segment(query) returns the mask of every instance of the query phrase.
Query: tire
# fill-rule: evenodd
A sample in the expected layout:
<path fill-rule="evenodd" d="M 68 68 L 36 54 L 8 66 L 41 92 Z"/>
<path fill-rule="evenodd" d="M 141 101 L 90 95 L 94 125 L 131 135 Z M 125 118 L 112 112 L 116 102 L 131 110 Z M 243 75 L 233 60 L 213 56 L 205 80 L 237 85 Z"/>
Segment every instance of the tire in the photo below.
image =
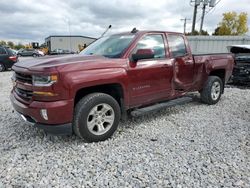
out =
<path fill-rule="evenodd" d="M 39 56 L 36 54 L 31 55 L 34 57 L 35 57 Z"/>
<path fill-rule="evenodd" d="M 103 141 L 111 137 L 116 130 L 120 121 L 121 113 L 120 107 L 118 103 L 114 98 L 109 95 L 102 93 L 93 93 L 86 96 L 79 101 L 75 107 L 73 123 L 73 130 L 76 135 L 88 142 L 94 142 Z"/>
<path fill-rule="evenodd" d="M 219 101 L 222 94 L 223 89 L 224 85 L 222 81 L 219 77 L 215 76 L 209 76 L 204 87 L 200 93 L 202 102 L 210 105 L 215 104 Z"/>
<path fill-rule="evenodd" d="M 0 64 L 0 72 L 1 72 L 5 71 L 5 67 L 1 62 Z"/>

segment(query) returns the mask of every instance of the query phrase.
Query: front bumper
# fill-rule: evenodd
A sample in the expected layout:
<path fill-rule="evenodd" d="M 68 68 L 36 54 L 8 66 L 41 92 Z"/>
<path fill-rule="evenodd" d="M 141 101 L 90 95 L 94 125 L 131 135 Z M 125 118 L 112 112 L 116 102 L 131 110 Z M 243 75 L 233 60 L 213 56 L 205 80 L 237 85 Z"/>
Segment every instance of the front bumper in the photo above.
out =
<path fill-rule="evenodd" d="M 67 100 L 51 102 L 44 102 L 34 101 L 29 104 L 25 104 L 20 102 L 17 98 L 19 97 L 13 92 L 12 92 L 10 96 L 11 101 L 13 106 L 16 111 L 22 115 L 23 119 L 24 119 L 29 122 L 35 124 L 35 127 L 45 130 L 45 131 L 50 133 L 59 135 L 72 134 L 72 127 L 71 123 L 73 118 L 73 104 L 74 106 L 73 100 Z M 41 109 L 46 109 L 48 114 L 48 120 L 45 120 L 42 116 L 40 112 Z"/>
<path fill-rule="evenodd" d="M 23 120 L 28 122 L 32 124 L 34 124 L 34 125 L 36 128 L 41 129 L 48 133 L 55 135 L 72 135 L 72 124 L 70 123 L 55 125 L 42 124 L 34 122 L 33 119 L 32 119 L 28 116 L 26 116 L 22 114 L 20 114 Z"/>

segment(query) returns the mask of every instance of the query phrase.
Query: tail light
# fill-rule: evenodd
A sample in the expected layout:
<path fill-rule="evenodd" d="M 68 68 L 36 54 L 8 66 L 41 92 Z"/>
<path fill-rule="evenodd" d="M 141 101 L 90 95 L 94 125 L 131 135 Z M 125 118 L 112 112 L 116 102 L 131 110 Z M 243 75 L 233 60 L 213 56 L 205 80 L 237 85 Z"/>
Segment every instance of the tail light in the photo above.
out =
<path fill-rule="evenodd" d="M 15 62 L 17 61 L 17 56 L 10 56 L 9 59 Z"/>

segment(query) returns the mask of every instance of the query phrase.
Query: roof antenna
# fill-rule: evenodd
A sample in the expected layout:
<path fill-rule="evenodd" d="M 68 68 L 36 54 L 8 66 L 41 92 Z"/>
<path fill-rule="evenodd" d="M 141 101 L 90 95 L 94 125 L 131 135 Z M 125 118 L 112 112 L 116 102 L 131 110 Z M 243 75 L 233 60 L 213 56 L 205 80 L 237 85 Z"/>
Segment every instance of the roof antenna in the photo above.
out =
<path fill-rule="evenodd" d="M 112 26 L 113 25 L 109 25 L 108 27 L 99 38 L 102 38 Z"/>
<path fill-rule="evenodd" d="M 131 32 L 131 33 L 135 33 L 139 31 L 140 30 L 138 30 L 135 28 L 133 28 Z"/>

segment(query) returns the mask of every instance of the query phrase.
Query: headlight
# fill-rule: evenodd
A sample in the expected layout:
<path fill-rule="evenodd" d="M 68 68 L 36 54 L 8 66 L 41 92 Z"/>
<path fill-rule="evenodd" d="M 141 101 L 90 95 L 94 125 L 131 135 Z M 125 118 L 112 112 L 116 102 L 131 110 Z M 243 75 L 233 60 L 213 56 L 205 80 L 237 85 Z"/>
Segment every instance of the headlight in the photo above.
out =
<path fill-rule="evenodd" d="M 52 75 L 48 76 L 42 75 L 33 75 L 32 78 L 32 82 L 34 86 L 50 86 L 54 83 L 57 82 L 58 78 L 57 75 Z"/>

